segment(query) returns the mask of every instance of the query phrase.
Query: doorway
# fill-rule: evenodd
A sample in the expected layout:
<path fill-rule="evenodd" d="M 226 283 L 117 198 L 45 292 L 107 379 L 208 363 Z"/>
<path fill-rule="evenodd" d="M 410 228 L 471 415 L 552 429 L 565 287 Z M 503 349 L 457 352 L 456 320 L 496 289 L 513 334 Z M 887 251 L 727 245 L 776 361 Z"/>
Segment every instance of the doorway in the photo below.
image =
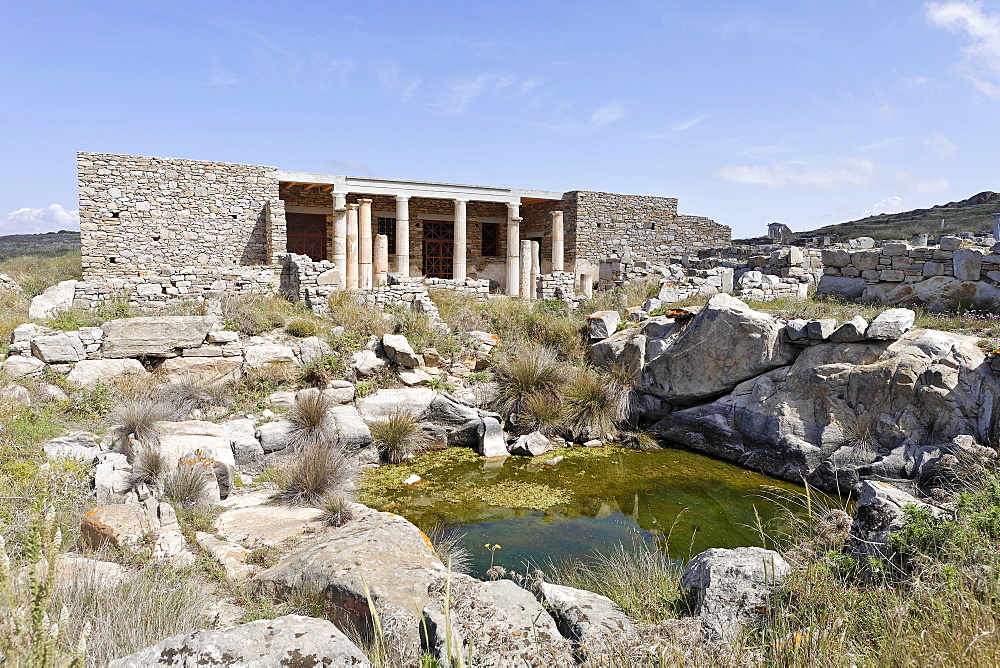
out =
<path fill-rule="evenodd" d="M 313 261 L 327 260 L 327 225 L 326 214 L 295 213 L 288 212 L 286 216 L 287 252 L 309 256 Z"/>
<path fill-rule="evenodd" d="M 454 223 L 450 221 L 423 220 L 423 276 L 450 279 L 454 276 Z"/>

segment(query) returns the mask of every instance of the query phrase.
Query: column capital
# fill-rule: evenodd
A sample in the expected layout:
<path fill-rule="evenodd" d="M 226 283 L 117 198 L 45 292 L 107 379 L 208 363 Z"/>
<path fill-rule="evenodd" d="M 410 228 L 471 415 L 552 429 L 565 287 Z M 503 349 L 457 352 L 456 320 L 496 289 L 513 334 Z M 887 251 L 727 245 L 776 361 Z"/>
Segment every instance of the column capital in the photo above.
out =
<path fill-rule="evenodd" d="M 456 204 L 459 203 L 468 203 L 469 200 L 465 198 L 454 198 L 453 200 Z"/>
<path fill-rule="evenodd" d="M 408 201 L 411 197 L 407 195 L 396 195 L 395 198 L 396 202 L 404 202 Z"/>
<path fill-rule="evenodd" d="M 366 203 L 370 204 L 373 200 L 370 198 L 359 198 L 359 203 Z"/>
<path fill-rule="evenodd" d="M 345 206 L 349 209 L 355 210 L 359 208 L 360 205 L 357 203 L 349 203 Z"/>

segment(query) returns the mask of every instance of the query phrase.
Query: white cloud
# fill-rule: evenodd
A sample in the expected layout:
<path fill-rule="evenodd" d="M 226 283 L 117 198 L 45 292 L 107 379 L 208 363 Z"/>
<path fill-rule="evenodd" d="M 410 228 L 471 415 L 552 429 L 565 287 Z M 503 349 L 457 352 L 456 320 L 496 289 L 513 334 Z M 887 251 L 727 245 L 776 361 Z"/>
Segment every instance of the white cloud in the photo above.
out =
<path fill-rule="evenodd" d="M 475 98 L 479 97 L 486 89 L 492 75 L 488 74 L 480 74 L 472 78 L 454 82 L 450 85 L 449 90 L 442 101 L 441 110 L 445 115 L 453 116 L 463 114 Z"/>
<path fill-rule="evenodd" d="M 671 132 L 676 133 L 683 132 L 696 126 L 708 118 L 708 115 L 705 114 L 694 117 L 675 123 L 671 128 Z"/>
<path fill-rule="evenodd" d="M 979 2 L 954 1 L 942 3 L 933 2 L 927 5 L 927 18 L 931 25 L 964 36 L 967 40 L 967 44 L 962 50 L 963 58 L 958 70 L 981 92 L 993 99 L 1000 99 L 1000 15 L 984 13 Z"/>
<path fill-rule="evenodd" d="M 939 155 L 943 157 L 950 157 L 954 155 L 957 150 L 958 146 L 942 133 L 935 133 L 934 135 L 924 138 L 924 143 L 926 147 Z"/>
<path fill-rule="evenodd" d="M 862 218 L 886 213 L 896 213 L 904 210 L 903 199 L 899 196 L 890 196 L 876 203 L 862 214 Z"/>
<path fill-rule="evenodd" d="M 592 129 L 599 129 L 625 117 L 625 104 L 619 101 L 606 104 L 594 111 L 589 118 L 588 126 Z"/>
<path fill-rule="evenodd" d="M 799 165 L 778 164 L 771 166 L 727 166 L 717 171 L 716 176 L 725 180 L 746 185 L 759 185 L 776 188 L 794 186 L 818 188 L 832 188 L 845 187 L 864 188 L 873 186 L 876 178 L 876 167 L 874 162 L 864 159 L 848 158 L 843 160 L 841 167 L 818 167 Z"/>
<path fill-rule="evenodd" d="M 230 86 L 238 83 L 242 80 L 232 71 L 220 66 L 216 66 L 209 71 L 207 79 L 209 84 L 215 86 Z"/>
<path fill-rule="evenodd" d="M 52 204 L 47 207 L 41 208 L 25 207 L 0 216 L 0 234 L 27 234 L 63 230 L 74 230 L 79 229 L 79 210 L 68 210 L 60 204 Z"/>
<path fill-rule="evenodd" d="M 480 74 L 451 82 L 446 92 L 440 99 L 434 110 L 446 116 L 457 116 L 465 113 L 478 98 L 489 95 L 505 100 L 520 98 L 541 85 L 542 81 L 537 78 L 521 79 L 512 75 L 500 73 L 485 72 Z"/>

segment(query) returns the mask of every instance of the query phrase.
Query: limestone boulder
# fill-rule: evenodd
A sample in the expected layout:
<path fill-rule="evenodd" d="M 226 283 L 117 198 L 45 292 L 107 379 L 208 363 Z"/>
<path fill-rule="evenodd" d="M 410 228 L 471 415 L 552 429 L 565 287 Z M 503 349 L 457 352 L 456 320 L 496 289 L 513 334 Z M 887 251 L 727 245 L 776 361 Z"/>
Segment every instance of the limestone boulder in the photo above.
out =
<path fill-rule="evenodd" d="M 344 635 L 334 624 L 326 620 L 295 615 L 288 615 L 274 619 L 259 620 L 238 626 L 215 630 L 201 630 L 171 637 L 155 645 L 111 662 L 108 668 L 142 668 L 146 666 L 338 666 L 354 666 L 363 667 L 371 665 L 365 654 Z"/>
<path fill-rule="evenodd" d="M 860 341 L 864 340 L 869 324 L 864 317 L 857 315 L 849 321 L 842 323 L 829 337 L 830 341 L 837 343 L 846 343 Z"/>
<path fill-rule="evenodd" d="M 367 421 L 386 419 L 395 411 L 405 411 L 418 418 L 428 411 L 437 394 L 434 390 L 425 388 L 409 388 L 405 389 L 381 389 L 356 401 L 357 408 L 362 418 Z"/>
<path fill-rule="evenodd" d="M 866 338 L 873 339 L 894 340 L 899 338 L 912 327 L 915 319 L 915 314 L 912 310 L 904 308 L 894 308 L 882 312 L 872 321 L 865 332 Z"/>
<path fill-rule="evenodd" d="M 356 450 L 367 446 L 372 443 L 371 433 L 369 428 L 356 407 L 352 405 L 333 406 L 329 410 L 334 422 L 338 443 L 348 450 Z"/>
<path fill-rule="evenodd" d="M 611 661 L 620 648 L 633 645 L 638 639 L 634 622 L 609 598 L 589 591 L 543 582 L 539 586 L 538 596 L 554 619 L 562 635 L 571 641 L 579 658 L 589 660 L 596 665 Z"/>
<path fill-rule="evenodd" d="M 805 349 L 791 366 L 779 368 L 738 385 L 732 393 L 708 404 L 676 411 L 660 419 L 652 429 L 668 440 L 791 481 L 806 479 L 825 490 L 860 492 L 859 480 L 873 476 L 905 479 L 904 452 L 927 443 L 940 443 L 965 434 L 987 443 L 997 416 L 992 412 L 1000 399 L 1000 381 L 993 375 L 976 338 L 930 330 L 911 330 L 895 341 L 868 341 L 842 344 L 824 343 Z"/>
<path fill-rule="evenodd" d="M 305 588 L 321 591 L 332 621 L 345 632 L 370 635 L 374 627 L 369 605 L 378 610 L 383 628 L 395 629 L 392 644 L 401 649 L 406 661 L 414 661 L 420 654 L 419 620 L 416 613 L 431 602 L 429 586 L 437 578 L 445 576 L 445 568 L 426 537 L 417 527 L 398 515 L 375 511 L 359 504 L 353 504 L 351 521 L 341 527 L 331 528 L 304 547 L 293 552 L 276 565 L 257 575 L 254 581 L 259 591 L 281 599 Z"/>
<path fill-rule="evenodd" d="M 489 417 L 499 420 L 500 416 L 494 413 L 487 412 L 465 404 L 446 394 L 437 394 L 432 400 L 426 411 L 417 418 L 420 422 L 430 426 L 433 431 L 449 446 L 458 446 L 477 447 L 479 440 L 478 432 L 484 418 Z"/>
<path fill-rule="evenodd" d="M 33 355 L 48 364 L 76 362 L 86 358 L 86 351 L 78 334 L 61 332 L 59 333 L 36 337 L 31 340 L 31 351 Z"/>
<path fill-rule="evenodd" d="M 323 512 L 316 508 L 269 505 L 273 493 L 265 491 L 233 497 L 222 502 L 223 507 L 227 508 L 216 520 L 214 528 L 217 535 L 227 542 L 251 548 L 261 546 L 273 545 L 317 531 L 323 527 L 319 519 Z"/>
<path fill-rule="evenodd" d="M 410 368 L 414 368 L 421 365 L 421 361 L 404 335 L 391 334 L 387 334 L 382 337 L 382 347 L 386 355 L 393 363 Z"/>
<path fill-rule="evenodd" d="M 12 355 L 3 361 L 0 365 L 0 369 L 10 378 L 18 378 L 40 376 L 46 364 L 41 360 L 35 357 L 29 357 L 18 355 Z"/>
<path fill-rule="evenodd" d="M 906 523 L 906 508 L 910 507 L 929 510 L 936 515 L 940 514 L 939 510 L 917 499 L 910 494 L 884 481 L 862 481 L 861 486 L 861 495 L 855 510 L 846 549 L 857 558 L 862 559 L 866 557 L 885 558 L 890 557 L 889 539 L 892 534 L 902 529 Z"/>
<path fill-rule="evenodd" d="M 295 354 L 294 350 L 291 346 L 278 344 L 255 344 L 246 346 L 244 350 L 244 369 L 249 370 L 257 370 L 272 367 L 282 367 L 290 369 L 294 369 L 300 366 L 299 361 Z"/>
<path fill-rule="evenodd" d="M 81 539 L 95 550 L 107 545 L 122 549 L 138 549 L 152 539 L 153 559 L 160 562 L 180 566 L 194 563 L 194 556 L 187 548 L 173 509 L 169 504 L 150 499 L 146 505 L 132 504 L 117 504 L 102 506 L 87 512 L 81 521 Z"/>
<path fill-rule="evenodd" d="M 169 382 L 192 382 L 210 385 L 222 385 L 228 382 L 239 380 L 242 374 L 242 360 L 238 357 L 174 357 L 166 360 L 157 368 Z"/>
<path fill-rule="evenodd" d="M 236 463 L 229 437 L 219 425 L 206 421 L 191 420 L 178 422 L 157 422 L 155 426 L 158 438 L 147 446 L 156 449 L 163 455 L 169 469 L 174 470 L 184 460 L 192 460 L 202 462 L 211 468 L 217 480 L 221 498 L 225 498 L 231 488 L 235 473 Z"/>
<path fill-rule="evenodd" d="M 236 468 L 241 472 L 258 473 L 262 470 L 263 465 L 264 449 L 256 435 L 256 426 L 254 420 L 244 418 L 222 422 L 219 427 L 224 437 L 228 439 L 233 453 Z"/>
<path fill-rule="evenodd" d="M 740 383 L 792 362 L 800 351 L 781 336 L 785 325 L 769 315 L 755 311 L 738 299 L 726 294 L 719 294 L 712 297 L 701 311 L 678 328 L 660 327 L 663 337 L 652 336 L 657 333 L 653 327 L 645 327 L 646 347 L 641 389 L 643 393 L 652 395 L 672 405 L 690 405 L 732 390 Z"/>
<path fill-rule="evenodd" d="M 537 456 L 553 450 L 556 446 L 551 441 L 540 432 L 536 431 L 529 434 L 519 436 L 509 447 L 510 454 L 528 456 Z"/>
<path fill-rule="evenodd" d="M 150 375 L 139 361 L 135 359 L 99 359 L 97 360 L 83 360 L 77 363 L 66 377 L 68 383 L 84 388 L 91 388 L 100 383 L 106 384 L 125 375 L 135 375 L 146 377 Z"/>
<path fill-rule="evenodd" d="M 467 576 L 452 575 L 450 585 L 441 576 L 430 584 L 432 603 L 423 608 L 426 636 L 424 643 L 440 661 L 448 662 L 448 640 L 452 641 L 450 655 L 468 657 L 470 665 L 520 666 L 541 665 L 567 668 L 575 665 L 571 643 L 563 637 L 553 618 L 529 592 L 507 579 L 485 582 L 479 582 Z M 445 615 L 445 589 L 450 586 L 450 630 Z"/>
<path fill-rule="evenodd" d="M 351 365 L 359 379 L 370 378 L 378 373 L 387 365 L 386 360 L 380 357 L 373 350 L 363 350 L 352 353 Z"/>
<path fill-rule="evenodd" d="M 855 277 L 822 275 L 818 284 L 817 289 L 817 295 L 832 295 L 841 297 L 848 300 L 855 300 L 861 298 L 866 291 L 867 283 L 866 279 Z"/>
<path fill-rule="evenodd" d="M 132 486 L 132 467 L 125 455 L 121 453 L 99 452 L 96 456 L 96 465 L 94 469 L 94 491 L 98 503 L 104 505 L 121 503 L 124 499 L 124 495 L 129 492 Z"/>
<path fill-rule="evenodd" d="M 30 391 L 26 387 L 14 383 L 10 383 L 0 388 L 0 404 L 27 406 L 31 405 Z"/>
<path fill-rule="evenodd" d="M 892 306 L 924 306 L 932 310 L 947 310 L 953 308 L 956 303 L 972 303 L 988 309 L 1000 309 L 1000 288 L 986 281 L 966 281 L 950 276 L 937 275 L 917 282 L 894 284 L 875 283 L 866 286 L 861 297 L 862 301 L 875 301 Z"/>
<path fill-rule="evenodd" d="M 954 275 L 956 279 L 963 281 L 976 281 L 980 280 L 983 259 L 985 254 L 980 249 L 959 249 L 954 252 L 953 261 Z"/>
<path fill-rule="evenodd" d="M 229 580 L 240 581 L 248 579 L 253 573 L 253 568 L 246 562 L 251 553 L 247 548 L 237 544 L 222 540 L 211 534 L 203 532 L 196 532 L 195 540 L 200 547 L 220 564 Z"/>
<path fill-rule="evenodd" d="M 44 444 L 42 448 L 46 456 L 50 459 L 68 459 L 86 463 L 93 463 L 101 451 L 95 433 L 78 431 L 52 439 Z"/>
<path fill-rule="evenodd" d="M 286 420 L 275 420 L 260 425 L 256 430 L 255 435 L 256 440 L 260 443 L 263 453 L 270 453 L 280 451 L 287 447 L 291 439 L 293 428 L 292 423 Z"/>
<path fill-rule="evenodd" d="M 487 417 L 482 419 L 480 424 L 477 429 L 478 440 L 477 449 L 480 455 L 488 458 L 505 457 L 510 454 L 507 448 L 506 439 L 501 426 L 501 422 L 497 418 Z"/>
<path fill-rule="evenodd" d="M 333 353 L 332 348 L 324 341 L 317 337 L 313 336 L 302 339 L 299 343 L 299 353 L 302 364 L 307 365 L 317 363 Z"/>
<path fill-rule="evenodd" d="M 345 380 L 332 380 L 324 390 L 323 395 L 331 402 L 335 404 L 348 404 L 353 402 L 355 395 L 355 387 L 353 383 Z"/>
<path fill-rule="evenodd" d="M 31 300 L 28 316 L 30 320 L 42 320 L 53 316 L 72 307 L 77 280 L 66 280 L 49 287 Z"/>
<path fill-rule="evenodd" d="M 588 335 L 591 340 L 602 340 L 607 338 L 616 332 L 617 328 L 621 322 L 621 317 L 619 311 L 609 310 L 595 312 L 588 316 L 587 321 L 587 327 Z"/>
<path fill-rule="evenodd" d="M 680 587 L 693 603 L 693 608 L 709 636 L 724 641 L 733 641 L 738 639 L 743 628 L 760 620 L 769 606 L 768 597 L 771 591 L 793 570 L 777 552 L 756 547 L 745 547 L 733 549 L 710 549 L 694 557 L 685 568 L 680 581 Z"/>
<path fill-rule="evenodd" d="M 109 359 L 144 357 L 174 357 L 180 354 L 180 350 L 196 348 L 203 344 L 216 319 L 209 316 L 158 316 L 117 319 L 103 324 L 104 339 L 101 348 L 102 357 Z"/>

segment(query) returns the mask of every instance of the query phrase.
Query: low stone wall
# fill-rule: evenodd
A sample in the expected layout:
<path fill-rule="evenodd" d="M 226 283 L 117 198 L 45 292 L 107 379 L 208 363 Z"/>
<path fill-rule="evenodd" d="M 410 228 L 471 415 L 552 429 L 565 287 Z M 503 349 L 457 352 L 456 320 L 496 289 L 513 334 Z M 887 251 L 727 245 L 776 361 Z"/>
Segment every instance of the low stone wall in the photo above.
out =
<path fill-rule="evenodd" d="M 315 261 L 307 256 L 289 253 L 283 259 L 283 266 L 279 291 L 290 301 L 303 303 L 318 314 L 327 311 L 329 295 L 340 288 L 340 272 L 332 261 Z"/>
<path fill-rule="evenodd" d="M 567 302 L 571 308 L 576 308 L 580 305 L 576 297 L 576 284 L 574 272 L 563 271 L 540 275 L 538 279 L 539 283 L 538 290 L 542 300 L 561 300 Z"/>
<path fill-rule="evenodd" d="M 377 286 L 370 290 L 353 292 L 363 303 L 374 304 L 381 308 L 394 307 L 400 307 L 411 308 L 424 313 L 433 321 L 443 324 L 438 314 L 438 310 L 428 293 L 425 281 L 422 277 L 404 277 L 399 274 L 390 274 L 389 279 L 389 285 Z"/>
<path fill-rule="evenodd" d="M 926 305 L 933 309 L 949 308 L 960 302 L 985 308 L 997 308 L 1000 303 L 1000 243 L 987 252 L 984 248 L 963 247 L 963 240 L 957 237 L 943 237 L 937 247 L 914 247 L 904 243 L 886 243 L 881 248 L 851 252 L 845 249 L 831 249 L 822 251 L 823 275 L 818 290 L 820 294 L 834 294 L 848 299 L 878 302 L 893 305 Z"/>
<path fill-rule="evenodd" d="M 430 288 L 435 288 L 446 289 L 473 295 L 483 300 L 487 299 L 490 292 L 490 281 L 487 279 L 467 279 L 463 280 L 436 278 L 425 278 L 425 284 Z"/>
<path fill-rule="evenodd" d="M 281 269 L 277 266 L 270 266 L 213 268 L 209 267 L 163 267 L 154 272 L 144 272 L 130 277 L 112 277 L 96 280 L 77 281 L 72 304 L 75 308 L 90 309 L 109 301 L 125 301 L 134 308 L 156 311 L 166 309 L 171 302 L 184 301 L 218 301 L 228 294 L 258 294 L 272 292 L 278 288 Z"/>

